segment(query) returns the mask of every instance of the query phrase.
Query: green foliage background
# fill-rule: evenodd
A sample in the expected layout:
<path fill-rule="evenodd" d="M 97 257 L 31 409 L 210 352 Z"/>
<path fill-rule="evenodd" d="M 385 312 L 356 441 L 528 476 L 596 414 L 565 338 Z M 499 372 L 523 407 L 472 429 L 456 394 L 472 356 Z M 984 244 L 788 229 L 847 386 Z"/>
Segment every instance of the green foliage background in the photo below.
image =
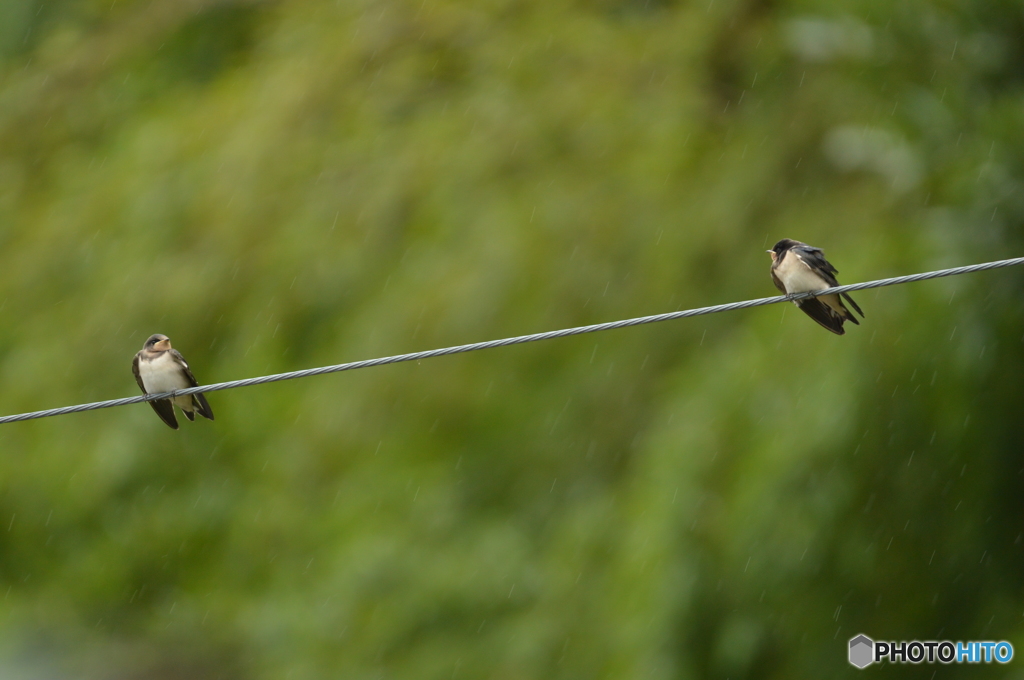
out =
<path fill-rule="evenodd" d="M 206 383 L 774 294 L 764 249 L 786 236 L 824 247 L 847 283 L 1024 254 L 1024 10 L 1009 0 L 869 2 L 802 0 L 403 1 L 5 0 L 0 14 L 0 413 L 12 413 L 135 394 L 129 362 L 149 333 L 167 333 Z M 866 292 L 857 296 L 868 318 L 840 339 L 786 305 L 213 394 L 216 419 L 169 430 L 143 405 L 0 426 L 0 673 L 9 678 L 849 678 L 847 639 L 1008 639 L 1024 652 L 1024 382 L 1024 271 L 1004 270 Z M 876 677 L 972 677 L 1021 672 L 1011 667 L 872 667 Z"/>

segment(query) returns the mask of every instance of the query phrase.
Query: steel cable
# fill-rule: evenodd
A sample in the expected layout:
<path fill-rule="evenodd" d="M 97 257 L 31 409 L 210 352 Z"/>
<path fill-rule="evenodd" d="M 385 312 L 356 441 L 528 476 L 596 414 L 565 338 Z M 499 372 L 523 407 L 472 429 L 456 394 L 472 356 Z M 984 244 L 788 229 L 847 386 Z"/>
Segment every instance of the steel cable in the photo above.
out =
<path fill-rule="evenodd" d="M 0 424 L 48 417 L 126 405 L 179 396 L 217 391 L 403 362 L 564 337 L 761 306 L 823 295 L 857 291 L 1024 264 L 1023 257 L 839 286 L 818 291 L 756 299 L 558 330 L 359 361 L 205 385 L 180 390 L 63 407 L 0 417 Z"/>

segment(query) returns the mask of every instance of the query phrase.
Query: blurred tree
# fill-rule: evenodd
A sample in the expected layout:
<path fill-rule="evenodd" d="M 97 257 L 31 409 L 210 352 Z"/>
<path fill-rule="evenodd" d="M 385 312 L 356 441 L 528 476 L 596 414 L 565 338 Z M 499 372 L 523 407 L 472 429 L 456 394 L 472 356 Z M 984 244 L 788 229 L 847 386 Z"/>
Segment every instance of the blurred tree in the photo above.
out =
<path fill-rule="evenodd" d="M 163 331 L 186 353 L 200 381 L 209 382 L 772 294 L 765 248 L 784 236 L 823 246 L 846 282 L 1021 255 L 1024 196 L 1023 15 L 1015 2 L 773 3 L 738 0 L 569 3 L 370 0 L 11 2 L 0 9 L 0 413 L 11 413 L 135 393 L 129 362 L 148 334 Z M 0 427 L 0 585 L 5 591 L 0 673 L 105 678 L 535 677 L 796 678 L 849 673 L 845 642 L 859 632 L 880 639 L 1006 639 L 1024 645 L 1019 608 L 1022 565 L 1022 272 L 1004 270 L 862 293 L 866 322 L 839 339 L 784 305 L 210 395 L 218 419 L 169 431 L 142 405 Z M 933 676 L 935 667 L 873 668 L 873 674 Z M 975 677 L 973 666 L 948 666 L 945 676 Z"/>

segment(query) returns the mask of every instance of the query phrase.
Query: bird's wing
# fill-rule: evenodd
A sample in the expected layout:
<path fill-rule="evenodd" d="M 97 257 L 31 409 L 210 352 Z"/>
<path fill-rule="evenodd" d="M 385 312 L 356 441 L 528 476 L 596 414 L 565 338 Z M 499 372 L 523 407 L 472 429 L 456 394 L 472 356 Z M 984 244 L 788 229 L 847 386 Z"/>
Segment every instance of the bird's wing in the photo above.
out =
<path fill-rule="evenodd" d="M 172 403 L 169 399 L 159 399 L 148 402 L 149 404 L 161 419 L 171 428 L 177 430 L 179 426 L 176 419 Z"/>
<path fill-rule="evenodd" d="M 799 250 L 801 258 L 813 269 L 834 287 L 840 285 L 834 275 L 839 272 L 824 256 L 822 249 L 806 246 L 802 247 L 795 247 L 794 250 Z M 855 301 L 847 293 L 842 293 L 842 297 L 846 299 L 859 314 L 864 318 L 864 314 Z"/>
<path fill-rule="evenodd" d="M 815 321 L 825 328 L 836 334 L 841 335 L 846 334 L 843 325 L 844 319 L 829 306 L 817 298 L 809 298 L 797 301 L 799 308 Z"/>
<path fill-rule="evenodd" d="M 171 350 L 172 355 L 180 367 L 190 386 L 193 387 L 199 386 L 198 382 L 192 373 L 187 363 L 181 354 L 176 350 Z M 199 413 L 210 420 L 214 420 L 212 409 L 202 393 L 193 394 L 193 401 Z"/>
<path fill-rule="evenodd" d="M 825 257 L 821 249 L 808 246 L 796 246 L 791 249 L 810 267 L 833 287 L 839 285 L 835 277 L 838 271 Z"/>
<path fill-rule="evenodd" d="M 775 273 L 774 268 L 772 268 L 771 273 L 772 278 L 773 282 L 777 289 L 781 291 L 783 294 L 787 294 L 786 288 L 782 282 Z"/>
<path fill-rule="evenodd" d="M 133 360 L 132 368 L 134 376 L 140 388 L 144 394 L 146 394 L 146 390 L 141 376 L 139 367 L 141 358 L 141 352 L 136 354 Z"/>
<path fill-rule="evenodd" d="M 192 373 L 187 363 L 182 356 L 177 350 L 171 349 L 170 352 L 175 361 L 180 368 L 182 373 L 185 377 L 191 387 L 198 386 L 198 382 Z"/>

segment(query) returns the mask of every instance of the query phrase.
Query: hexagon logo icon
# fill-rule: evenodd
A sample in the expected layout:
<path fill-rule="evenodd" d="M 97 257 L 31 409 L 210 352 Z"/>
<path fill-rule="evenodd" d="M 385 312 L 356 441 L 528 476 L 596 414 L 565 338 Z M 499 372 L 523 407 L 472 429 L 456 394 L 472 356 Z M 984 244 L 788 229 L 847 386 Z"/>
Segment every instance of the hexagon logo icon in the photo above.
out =
<path fill-rule="evenodd" d="M 861 633 L 849 641 L 849 663 L 860 669 L 864 668 L 873 662 L 873 649 L 874 641 Z"/>

